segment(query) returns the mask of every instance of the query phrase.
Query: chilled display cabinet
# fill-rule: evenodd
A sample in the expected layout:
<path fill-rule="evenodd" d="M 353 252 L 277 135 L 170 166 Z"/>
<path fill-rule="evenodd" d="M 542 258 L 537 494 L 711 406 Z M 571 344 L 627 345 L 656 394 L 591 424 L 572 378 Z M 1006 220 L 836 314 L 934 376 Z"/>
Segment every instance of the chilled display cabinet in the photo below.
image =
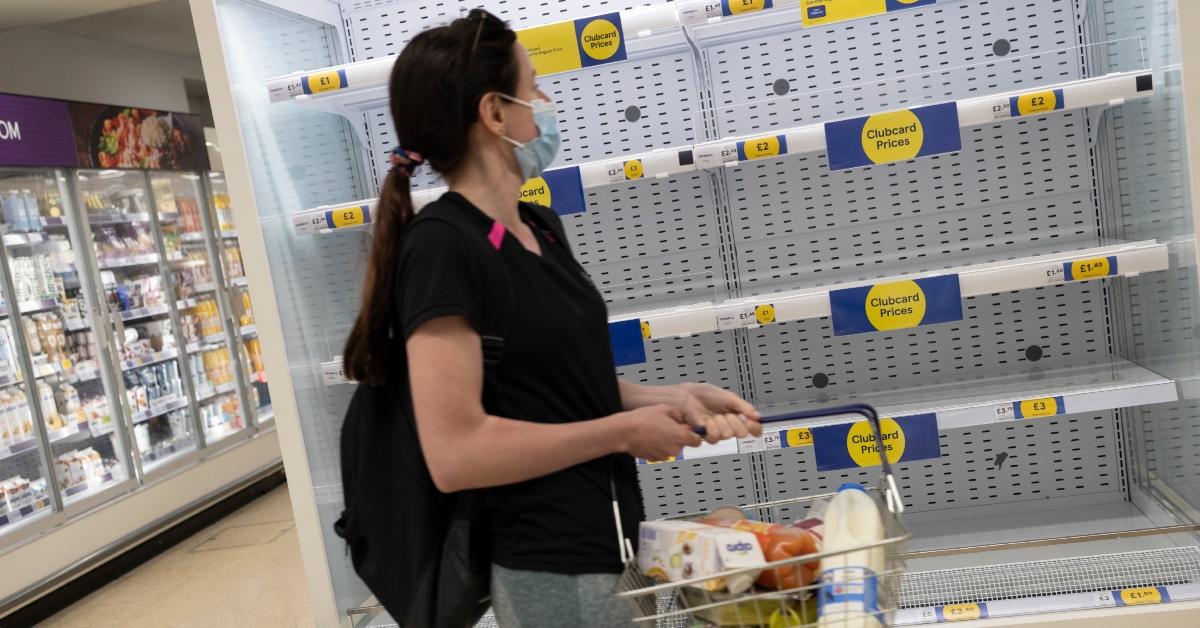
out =
<path fill-rule="evenodd" d="M 251 296 L 242 259 L 235 220 L 224 174 L 220 172 L 208 172 L 211 210 L 208 215 L 212 224 L 222 262 L 222 276 L 236 331 L 235 336 L 241 338 L 237 343 L 246 379 L 243 389 L 247 391 L 247 399 L 259 422 L 265 422 L 273 419 L 274 415 L 260 341 L 258 335 Z"/>
<path fill-rule="evenodd" d="M 41 533 L 65 516 L 81 514 L 145 483 L 194 463 L 207 453 L 251 437 L 271 414 L 260 350 L 243 339 L 254 330 L 249 295 L 238 293 L 237 326 L 230 307 L 232 292 L 224 271 L 236 257 L 236 232 L 212 230 L 212 202 L 205 179 L 220 173 L 0 168 L 0 228 L 4 253 L 0 268 L 0 550 Z"/>
<path fill-rule="evenodd" d="M 316 2 L 193 0 L 235 215 L 259 225 L 263 239 L 243 240 L 252 285 L 273 289 L 272 332 L 262 338 L 278 406 L 296 407 L 300 423 L 279 426 L 318 623 L 331 626 L 348 613 L 356 626 L 384 621 L 332 529 L 342 506 L 336 427 L 354 390 L 339 370 L 340 348 L 357 312 L 375 201 L 395 144 L 386 88 L 394 57 L 415 34 L 481 6 L 508 20 L 533 54 L 540 88 L 556 102 L 563 147 L 551 169 L 524 189 L 521 197 L 551 204 L 563 218 L 572 248 L 608 302 L 614 356 L 624 379 L 653 384 L 703 380 L 737 391 L 771 416 L 862 401 L 880 408 L 912 532 L 896 624 L 915 625 L 972 617 L 1035 623 L 1068 620 L 1064 613 L 1104 611 L 1102 625 L 1184 625 L 1200 608 L 1200 387 L 1200 291 L 1195 244 L 1196 151 L 1189 157 L 1185 118 L 1200 120 L 1200 56 L 1186 57 L 1184 36 L 1200 26 L 1200 8 L 1174 0 L 983 0 L 704 2 L 425 3 L 408 0 Z M 876 476 L 872 457 L 854 449 L 852 418 L 783 423 L 759 438 L 686 450 L 678 460 L 638 466 L 647 515 L 654 518 L 823 493 Z M 444 193 L 445 184 L 424 170 L 412 180 L 417 207 Z M 604 31 L 619 46 L 590 49 L 586 34 Z"/>

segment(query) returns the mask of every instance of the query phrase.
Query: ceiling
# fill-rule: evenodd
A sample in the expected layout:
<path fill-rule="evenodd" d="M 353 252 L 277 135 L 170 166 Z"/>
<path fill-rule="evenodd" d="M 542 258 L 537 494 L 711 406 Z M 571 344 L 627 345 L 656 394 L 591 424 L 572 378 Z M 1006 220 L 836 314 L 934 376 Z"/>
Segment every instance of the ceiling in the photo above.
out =
<path fill-rule="evenodd" d="M 28 26 L 36 26 L 129 7 L 153 2 L 156 0 L 3 0 L 0 7 L 0 30 Z"/>
<path fill-rule="evenodd" d="M 188 0 L 161 0 L 147 4 L 78 18 L 46 25 L 48 29 L 182 56 L 200 58 Z"/>

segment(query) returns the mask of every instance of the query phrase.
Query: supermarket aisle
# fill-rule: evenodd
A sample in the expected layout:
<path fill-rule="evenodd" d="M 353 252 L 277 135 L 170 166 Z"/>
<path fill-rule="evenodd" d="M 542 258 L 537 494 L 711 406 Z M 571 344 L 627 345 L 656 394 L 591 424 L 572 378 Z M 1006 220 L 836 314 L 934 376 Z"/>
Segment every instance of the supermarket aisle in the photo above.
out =
<path fill-rule="evenodd" d="M 52 628 L 84 627 L 99 628 L 266 626 L 279 627 L 313 626 L 313 622 L 286 485 L 285 484 L 40 624 Z"/>

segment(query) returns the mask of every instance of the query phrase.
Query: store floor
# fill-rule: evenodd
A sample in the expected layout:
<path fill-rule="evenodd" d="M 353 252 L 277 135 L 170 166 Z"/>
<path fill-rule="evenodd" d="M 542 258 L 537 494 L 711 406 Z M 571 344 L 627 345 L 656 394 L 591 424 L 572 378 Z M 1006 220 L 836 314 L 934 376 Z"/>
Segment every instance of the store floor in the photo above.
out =
<path fill-rule="evenodd" d="M 275 627 L 314 626 L 304 578 L 298 544 L 286 484 L 246 506 L 40 624 L 52 628 L 82 627 L 99 628 L 266 626 Z"/>

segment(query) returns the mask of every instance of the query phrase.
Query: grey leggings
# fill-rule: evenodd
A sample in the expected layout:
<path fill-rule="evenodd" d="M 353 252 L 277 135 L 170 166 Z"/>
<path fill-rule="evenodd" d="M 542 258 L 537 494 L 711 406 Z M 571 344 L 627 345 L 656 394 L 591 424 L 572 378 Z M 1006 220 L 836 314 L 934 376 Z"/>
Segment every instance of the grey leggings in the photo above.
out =
<path fill-rule="evenodd" d="M 512 570 L 493 564 L 491 590 L 493 610 L 500 628 L 612 628 L 632 625 L 632 610 L 627 602 L 616 597 L 615 591 L 619 576 L 615 574 L 564 575 L 544 572 Z"/>

